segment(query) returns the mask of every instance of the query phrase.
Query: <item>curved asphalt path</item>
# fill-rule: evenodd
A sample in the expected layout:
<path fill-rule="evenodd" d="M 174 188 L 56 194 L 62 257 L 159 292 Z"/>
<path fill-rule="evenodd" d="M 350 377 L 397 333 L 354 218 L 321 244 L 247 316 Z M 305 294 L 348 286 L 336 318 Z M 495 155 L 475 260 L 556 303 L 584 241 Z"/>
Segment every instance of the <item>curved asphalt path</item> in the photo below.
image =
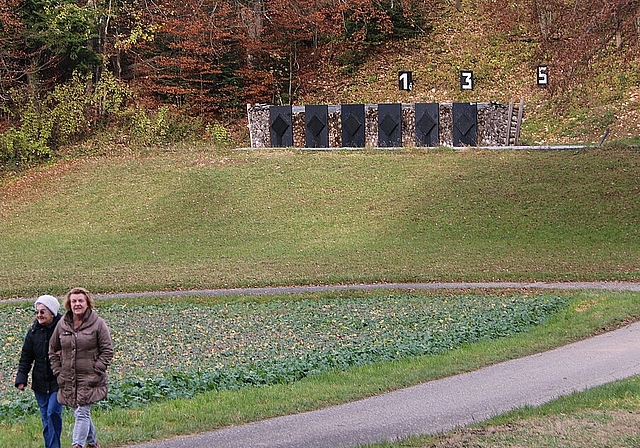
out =
<path fill-rule="evenodd" d="M 232 448 L 327 448 L 350 447 L 383 441 L 395 441 L 414 435 L 439 433 L 453 428 L 478 422 L 513 409 L 528 405 L 536 406 L 567 394 L 640 374 L 640 321 L 617 330 L 542 353 L 497 364 L 474 371 L 361 400 L 314 411 L 274 418 L 239 426 L 225 428 L 208 433 L 137 445 L 136 448 L 176 448 L 199 447 Z M 206 294 L 213 295 L 290 293 L 347 289 L 479 289 L 502 288 L 563 289 L 587 289 L 640 291 L 640 282 L 529 283 L 443 283 L 355 285 L 261 288 L 245 288 L 230 290 L 206 290 L 158 293 L 144 293 L 144 295 L 169 295 Z M 140 294 L 119 294 L 99 297 L 106 298 L 141 296 Z"/>

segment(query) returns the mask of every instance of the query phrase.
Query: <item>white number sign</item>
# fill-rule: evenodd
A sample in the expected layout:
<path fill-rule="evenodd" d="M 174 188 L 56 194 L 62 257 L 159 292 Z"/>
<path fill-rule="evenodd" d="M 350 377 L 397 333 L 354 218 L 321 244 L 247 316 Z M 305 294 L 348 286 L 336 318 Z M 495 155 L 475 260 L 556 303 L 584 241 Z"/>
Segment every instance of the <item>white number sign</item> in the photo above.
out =
<path fill-rule="evenodd" d="M 473 72 L 471 71 L 461 71 L 460 74 L 460 84 L 461 90 L 473 90 L 474 86 Z"/>
<path fill-rule="evenodd" d="M 549 81 L 548 76 L 548 67 L 546 66 L 538 66 L 537 69 L 537 84 L 540 86 L 547 86 Z"/>
<path fill-rule="evenodd" d="M 400 71 L 398 75 L 398 79 L 399 87 L 400 90 L 410 91 L 413 89 L 412 72 L 408 71 Z"/>

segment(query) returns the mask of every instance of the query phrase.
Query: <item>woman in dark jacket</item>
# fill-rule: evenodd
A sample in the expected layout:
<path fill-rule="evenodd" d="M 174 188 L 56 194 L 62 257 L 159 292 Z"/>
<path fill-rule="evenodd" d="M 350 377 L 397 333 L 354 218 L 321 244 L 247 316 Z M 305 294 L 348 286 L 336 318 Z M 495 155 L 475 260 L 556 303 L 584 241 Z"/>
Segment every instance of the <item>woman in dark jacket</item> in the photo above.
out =
<path fill-rule="evenodd" d="M 33 366 L 31 387 L 33 391 L 40 409 L 43 427 L 43 435 L 46 448 L 60 448 L 60 438 L 62 427 L 62 406 L 58 401 L 57 396 L 58 386 L 56 378 L 51 369 L 48 355 L 49 343 L 53 331 L 61 317 L 58 313 L 59 303 L 57 299 L 50 295 L 42 295 L 35 302 L 36 318 L 26 335 L 21 352 L 15 385 L 19 390 L 23 390 L 27 387 L 29 373 Z"/>
<path fill-rule="evenodd" d="M 49 355 L 53 372 L 57 375 L 59 388 L 58 397 L 59 402 L 73 409 L 75 420 L 72 436 L 73 448 L 99 448 L 95 427 L 91 418 L 91 410 L 92 404 L 107 397 L 108 384 L 107 371 L 114 354 L 109 328 L 93 309 L 94 302 L 90 293 L 85 288 L 73 288 L 67 293 L 64 306 L 68 310 L 57 326 L 50 340 Z"/>

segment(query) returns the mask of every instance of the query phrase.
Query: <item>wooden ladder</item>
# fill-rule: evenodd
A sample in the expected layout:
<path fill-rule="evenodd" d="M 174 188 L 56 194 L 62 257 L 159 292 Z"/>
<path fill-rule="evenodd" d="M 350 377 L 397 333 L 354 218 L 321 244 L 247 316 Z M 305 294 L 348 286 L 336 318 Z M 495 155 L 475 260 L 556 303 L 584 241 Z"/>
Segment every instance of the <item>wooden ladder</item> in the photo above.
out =
<path fill-rule="evenodd" d="M 524 107 L 524 101 L 525 100 L 521 99 L 518 107 L 513 100 L 509 102 L 508 116 L 509 118 L 507 127 L 506 144 L 508 146 L 515 146 L 519 145 L 520 131 L 521 126 L 523 117 Z"/>

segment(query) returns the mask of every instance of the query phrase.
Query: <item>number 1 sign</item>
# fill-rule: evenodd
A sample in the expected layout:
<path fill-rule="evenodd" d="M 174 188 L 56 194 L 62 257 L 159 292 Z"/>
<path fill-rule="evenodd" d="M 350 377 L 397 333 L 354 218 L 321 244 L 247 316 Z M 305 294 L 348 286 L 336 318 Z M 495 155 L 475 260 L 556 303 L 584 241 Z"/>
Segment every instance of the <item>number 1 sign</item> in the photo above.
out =
<path fill-rule="evenodd" d="M 408 71 L 399 71 L 398 76 L 399 90 L 411 91 L 413 89 L 412 72 Z"/>

